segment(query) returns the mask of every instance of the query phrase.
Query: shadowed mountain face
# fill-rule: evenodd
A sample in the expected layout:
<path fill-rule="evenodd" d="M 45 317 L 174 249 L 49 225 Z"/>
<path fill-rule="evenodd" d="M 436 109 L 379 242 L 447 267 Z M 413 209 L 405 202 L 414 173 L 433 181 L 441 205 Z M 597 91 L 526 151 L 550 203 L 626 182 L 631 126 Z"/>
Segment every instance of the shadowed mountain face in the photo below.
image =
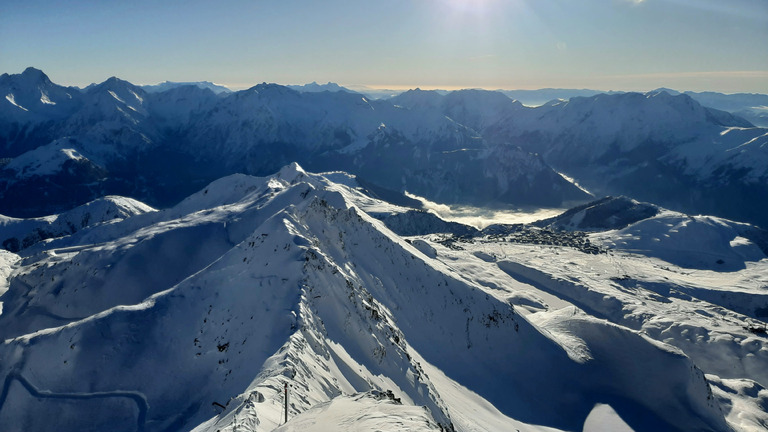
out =
<path fill-rule="evenodd" d="M 393 98 L 392 102 L 419 109 L 435 110 L 474 128 L 491 144 L 512 143 L 530 152 L 540 154 L 544 162 L 572 178 L 595 195 L 625 195 L 684 212 L 714 214 L 768 226 L 768 201 L 756 198 L 768 195 L 768 131 L 732 114 L 703 106 L 686 94 L 672 95 L 666 92 L 603 94 L 587 97 L 574 97 L 567 101 L 555 101 L 536 108 L 527 108 L 508 101 L 504 103 L 482 91 L 462 91 L 443 96 L 437 93 L 412 91 Z M 482 97 L 486 102 L 478 107 L 477 100 Z"/>
<path fill-rule="evenodd" d="M 768 134 L 739 117 L 701 105 L 687 95 L 671 95 L 666 92 L 602 94 L 528 108 L 498 92 L 465 90 L 447 93 L 413 90 L 388 100 L 370 101 L 360 94 L 343 91 L 301 92 L 270 83 L 233 93 L 214 93 L 209 86 L 192 83 L 147 91 L 115 77 L 81 91 L 55 85 L 40 71 L 30 68 L 20 75 L 0 75 L 0 89 L 6 96 L 0 103 L 0 213 L 19 216 L 36 216 L 65 210 L 106 194 L 129 195 L 158 207 L 171 205 L 214 179 L 237 172 L 264 176 L 295 160 L 314 171 L 344 170 L 355 174 L 373 186 L 399 193 L 406 191 L 440 202 L 493 206 L 562 206 L 563 202 L 586 201 L 593 197 L 558 173 L 566 175 L 595 195 L 623 195 L 691 213 L 709 213 L 768 226 L 768 201 L 754 198 L 768 195 Z"/>
<path fill-rule="evenodd" d="M 440 201 L 498 205 L 513 203 L 558 206 L 564 201 L 583 200 L 590 196 L 554 172 L 541 158 L 510 144 L 490 146 L 476 131 L 435 111 L 412 111 L 385 101 L 369 101 L 360 94 L 345 92 L 300 92 L 275 84 L 262 84 L 241 92 L 214 94 L 208 87 L 197 85 L 174 85 L 167 90 L 153 89 L 152 93 L 115 77 L 81 91 L 55 85 L 40 71 L 30 69 L 19 75 L 0 76 L 0 90 L 10 96 L 0 102 L 0 157 L 5 157 L 0 176 L 0 213 L 31 217 L 64 210 L 108 193 L 134 196 L 160 207 L 170 205 L 216 178 L 235 172 L 266 175 L 295 160 L 315 170 L 343 170 L 357 174 L 372 185 L 398 192 L 407 190 Z"/>
<path fill-rule="evenodd" d="M 623 197 L 605 197 L 605 198 L 579 206 L 573 208 L 556 217 L 537 221 L 534 225 L 563 230 L 596 231 L 601 231 L 624 228 L 631 224 L 657 215 L 662 210 L 657 206 L 647 203 L 642 203 Z"/>

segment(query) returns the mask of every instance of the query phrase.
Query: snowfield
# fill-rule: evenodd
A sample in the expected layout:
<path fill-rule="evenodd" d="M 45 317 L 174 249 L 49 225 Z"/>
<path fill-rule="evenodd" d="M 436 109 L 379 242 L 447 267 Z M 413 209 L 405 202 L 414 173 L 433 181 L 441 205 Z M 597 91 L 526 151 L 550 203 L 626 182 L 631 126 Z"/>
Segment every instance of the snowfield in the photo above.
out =
<path fill-rule="evenodd" d="M 640 202 L 601 201 L 560 218 L 537 225 L 490 225 L 483 230 L 442 220 L 434 214 L 376 200 L 348 174 L 310 174 L 294 163 L 268 178 L 234 175 L 217 180 L 172 208 L 158 211 L 123 198 L 110 199 L 123 211 L 116 220 L 101 218 L 0 255 L 0 379 L 0 428 L 4 431 L 49 430 L 174 431 L 473 431 L 758 431 L 768 429 L 768 351 L 765 320 L 768 315 L 768 262 L 764 232 L 752 226 L 705 216 L 693 217 L 660 209 L 645 213 Z M 8 219 L 0 230 L 5 239 L 10 230 L 42 221 Z M 595 222 L 600 214 L 607 219 L 589 229 L 577 227 L 581 221 Z M 284 387 L 288 384 L 288 423 L 284 422 Z M 64 215 L 43 220 L 50 225 Z"/>

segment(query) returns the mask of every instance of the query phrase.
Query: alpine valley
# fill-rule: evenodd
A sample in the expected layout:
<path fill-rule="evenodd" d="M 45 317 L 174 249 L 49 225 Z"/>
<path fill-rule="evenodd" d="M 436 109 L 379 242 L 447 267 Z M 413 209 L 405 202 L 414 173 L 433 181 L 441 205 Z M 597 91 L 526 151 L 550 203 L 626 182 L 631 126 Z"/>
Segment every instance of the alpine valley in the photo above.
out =
<path fill-rule="evenodd" d="M 57 85 L 31 67 L 20 74 L 0 77 L 0 243 L 0 431 L 469 431 L 762 431 L 768 429 L 768 230 L 768 129 L 757 127 L 737 114 L 700 105 L 695 95 L 664 91 L 576 96 L 530 108 L 500 92 L 473 90 L 442 92 L 414 90 L 379 100 L 331 84 L 288 87 L 266 83 L 237 93 L 208 82 L 140 87 L 115 78 L 82 89 Z M 511 212 L 515 209 L 571 209 L 532 223 L 466 225 L 426 210 L 436 204 Z"/>

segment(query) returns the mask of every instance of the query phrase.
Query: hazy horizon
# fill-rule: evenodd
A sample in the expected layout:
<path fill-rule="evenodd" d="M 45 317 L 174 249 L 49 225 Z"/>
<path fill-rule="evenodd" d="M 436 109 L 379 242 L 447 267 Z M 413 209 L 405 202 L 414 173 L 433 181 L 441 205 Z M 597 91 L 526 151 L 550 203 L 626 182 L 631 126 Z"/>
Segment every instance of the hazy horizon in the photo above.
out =
<path fill-rule="evenodd" d="M 394 0 L 387 2 L 330 0 L 322 3 L 303 0 L 284 2 L 229 0 L 213 4 L 199 0 L 157 2 L 107 3 L 82 0 L 60 3 L 49 0 L 8 1 L 0 18 L 0 72 L 17 73 L 30 65 L 41 69 L 59 84 L 83 86 L 115 76 L 136 84 L 153 84 L 165 81 L 212 81 L 238 90 L 263 82 L 300 84 L 314 81 L 392 89 L 431 88 L 539 89 L 550 88 L 645 91 L 661 87 L 697 91 L 768 93 L 768 2 L 757 0 L 735 0 L 725 3 L 715 0 L 586 0 L 579 2 L 560 0 Z"/>
<path fill-rule="evenodd" d="M 117 78 L 128 81 L 137 86 L 150 86 L 162 84 L 168 82 L 174 83 L 185 82 L 206 82 L 225 87 L 232 91 L 238 91 L 245 90 L 263 83 L 287 86 L 299 86 L 311 84 L 325 85 L 330 84 L 335 84 L 352 91 L 361 91 L 368 90 L 381 92 L 385 91 L 402 92 L 418 89 L 428 91 L 451 91 L 472 89 L 492 91 L 529 91 L 548 90 L 614 92 L 638 92 L 642 93 L 664 88 L 681 92 L 715 92 L 727 94 L 747 93 L 762 94 L 768 94 L 768 90 L 761 92 L 737 91 L 732 92 L 713 90 L 693 90 L 686 88 L 677 88 L 667 85 L 662 85 L 651 88 L 615 89 L 579 87 L 558 87 L 554 86 L 519 88 L 506 88 L 476 87 L 413 85 L 415 86 L 378 84 L 350 84 L 334 82 L 320 82 L 314 81 L 298 83 L 268 82 L 238 83 L 232 84 L 217 82 L 205 79 L 177 81 L 168 79 L 155 82 L 133 82 L 118 75 L 112 75 Z M 57 85 L 76 87 L 82 89 L 92 85 L 100 84 L 113 76 L 107 77 L 101 80 L 84 84 L 78 83 L 74 84 L 60 81 L 43 69 L 33 65 L 29 67 L 41 70 Z M 0 74 L 20 74 L 22 71 L 0 71 Z"/>

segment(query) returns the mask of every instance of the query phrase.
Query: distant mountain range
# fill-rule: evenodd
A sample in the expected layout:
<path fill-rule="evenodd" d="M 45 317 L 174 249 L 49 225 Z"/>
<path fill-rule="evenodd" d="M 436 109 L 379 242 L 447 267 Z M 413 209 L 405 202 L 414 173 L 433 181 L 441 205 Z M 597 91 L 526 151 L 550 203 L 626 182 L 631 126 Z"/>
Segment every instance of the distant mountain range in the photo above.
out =
<path fill-rule="evenodd" d="M 544 161 L 596 195 L 627 195 L 691 213 L 715 214 L 767 226 L 768 201 L 757 197 L 768 197 L 768 130 L 756 127 L 742 118 L 722 111 L 704 107 L 687 95 L 673 96 L 666 92 L 603 94 L 590 97 L 575 97 L 567 101 L 555 101 L 536 108 L 529 108 L 498 93 L 476 90 L 463 90 L 444 95 L 440 93 L 414 90 L 390 99 L 395 105 L 409 107 L 415 111 L 438 112 L 477 131 L 490 146 L 514 144 L 530 152 L 540 154 Z"/>
<path fill-rule="evenodd" d="M 741 93 L 727 94 L 715 92 L 695 92 L 689 91 L 681 92 L 666 88 L 659 88 L 648 93 L 657 93 L 663 91 L 673 95 L 686 94 L 704 106 L 728 112 L 739 116 L 760 127 L 768 127 L 768 95 L 753 93 Z M 602 94 L 608 94 L 612 95 L 626 93 L 622 91 L 606 91 L 587 89 L 544 88 L 532 90 L 511 90 L 499 89 L 494 91 L 504 94 L 510 98 L 530 107 L 540 106 L 556 100 L 568 100 L 575 97 L 590 97 Z M 397 90 L 385 90 L 372 88 L 364 86 L 350 86 L 344 87 L 330 82 L 326 84 L 313 83 L 302 85 L 287 86 L 298 91 L 344 91 L 360 93 L 372 99 L 386 99 L 394 97 L 404 92 Z M 447 90 L 435 90 L 436 93 L 444 95 L 452 92 Z"/>
<path fill-rule="evenodd" d="M 169 90 L 151 93 L 115 77 L 82 92 L 53 84 L 41 71 L 30 68 L 18 75 L 3 75 L 0 79 L 0 92 L 9 96 L 0 102 L 0 148 L 7 163 L 0 174 L 0 212 L 15 216 L 38 216 L 64 210 L 99 196 L 111 194 L 134 196 L 160 207 L 175 203 L 193 190 L 225 174 L 240 172 L 259 175 L 269 173 L 295 160 L 317 170 L 344 170 L 358 174 L 372 185 L 396 191 L 406 191 L 447 202 L 506 203 L 517 201 L 556 206 L 566 200 L 583 200 L 589 196 L 555 172 L 538 157 L 515 146 L 490 146 L 474 131 L 438 113 L 416 113 L 384 101 L 370 101 L 359 94 L 344 92 L 299 92 L 283 86 L 266 84 L 223 96 L 196 85 L 175 86 Z"/>
<path fill-rule="evenodd" d="M 726 94 L 714 92 L 696 92 L 686 91 L 684 93 L 703 105 L 732 113 L 742 117 L 754 124 L 761 127 L 768 127 L 768 95 L 752 93 L 744 93 Z M 674 90 L 666 89 L 659 89 L 656 91 L 666 91 L 671 94 L 675 95 L 680 93 Z"/>
<path fill-rule="evenodd" d="M 209 89 L 217 94 L 227 94 L 233 92 L 227 86 L 218 85 L 208 81 L 190 82 L 176 82 L 166 81 L 155 85 L 147 85 L 141 86 L 144 90 L 150 93 L 167 91 L 177 87 L 188 86 L 190 85 L 205 89 Z"/>
<path fill-rule="evenodd" d="M 555 206 L 591 199 L 595 195 L 626 195 L 685 212 L 714 214 L 768 226 L 768 188 L 767 132 L 741 117 L 703 106 L 690 96 L 665 92 L 600 94 L 528 107 L 499 92 L 473 90 L 446 92 L 412 90 L 388 99 L 374 100 L 331 84 L 303 86 L 301 91 L 274 84 L 262 84 L 243 91 L 216 94 L 208 85 L 175 83 L 150 91 L 114 77 L 83 90 L 56 85 L 41 71 L 31 68 L 18 75 L 0 75 L 0 177 L 0 212 L 12 216 L 40 216 L 67 210 L 101 196 L 113 194 L 135 197 L 156 207 L 166 207 L 218 177 L 237 172 L 264 176 L 295 160 L 313 171 L 344 170 L 385 194 L 408 192 L 439 202 L 494 206 Z"/>
<path fill-rule="evenodd" d="M 739 93 L 727 94 L 715 92 L 694 92 L 690 91 L 680 92 L 676 90 L 665 88 L 658 88 L 648 93 L 657 93 L 663 91 L 673 95 L 686 94 L 704 106 L 728 112 L 739 116 L 760 127 L 768 127 L 768 95 L 753 93 Z M 556 100 L 568 100 L 574 97 L 590 97 L 602 94 L 608 94 L 612 95 L 626 93 L 622 91 L 606 91 L 587 89 L 544 88 L 532 90 L 511 90 L 499 89 L 495 91 L 506 95 L 510 98 L 530 107 L 540 106 Z M 388 99 L 396 96 L 406 91 L 373 88 L 359 85 L 355 86 L 344 86 L 331 82 L 320 84 L 315 82 L 307 84 L 286 86 L 292 89 L 302 92 L 342 91 L 359 93 L 371 99 Z M 159 88 L 165 84 L 177 85 L 182 84 L 195 84 L 202 87 L 214 84 L 207 82 L 198 83 L 165 83 L 154 86 L 142 86 L 146 89 Z M 447 90 L 435 90 L 435 92 L 444 95 L 452 92 Z"/>
<path fill-rule="evenodd" d="M 329 82 L 325 84 L 319 84 L 316 82 L 311 83 L 302 85 L 288 85 L 287 87 L 300 92 L 321 92 L 325 91 L 334 92 L 342 91 L 347 92 L 354 92 L 335 83 Z"/>

